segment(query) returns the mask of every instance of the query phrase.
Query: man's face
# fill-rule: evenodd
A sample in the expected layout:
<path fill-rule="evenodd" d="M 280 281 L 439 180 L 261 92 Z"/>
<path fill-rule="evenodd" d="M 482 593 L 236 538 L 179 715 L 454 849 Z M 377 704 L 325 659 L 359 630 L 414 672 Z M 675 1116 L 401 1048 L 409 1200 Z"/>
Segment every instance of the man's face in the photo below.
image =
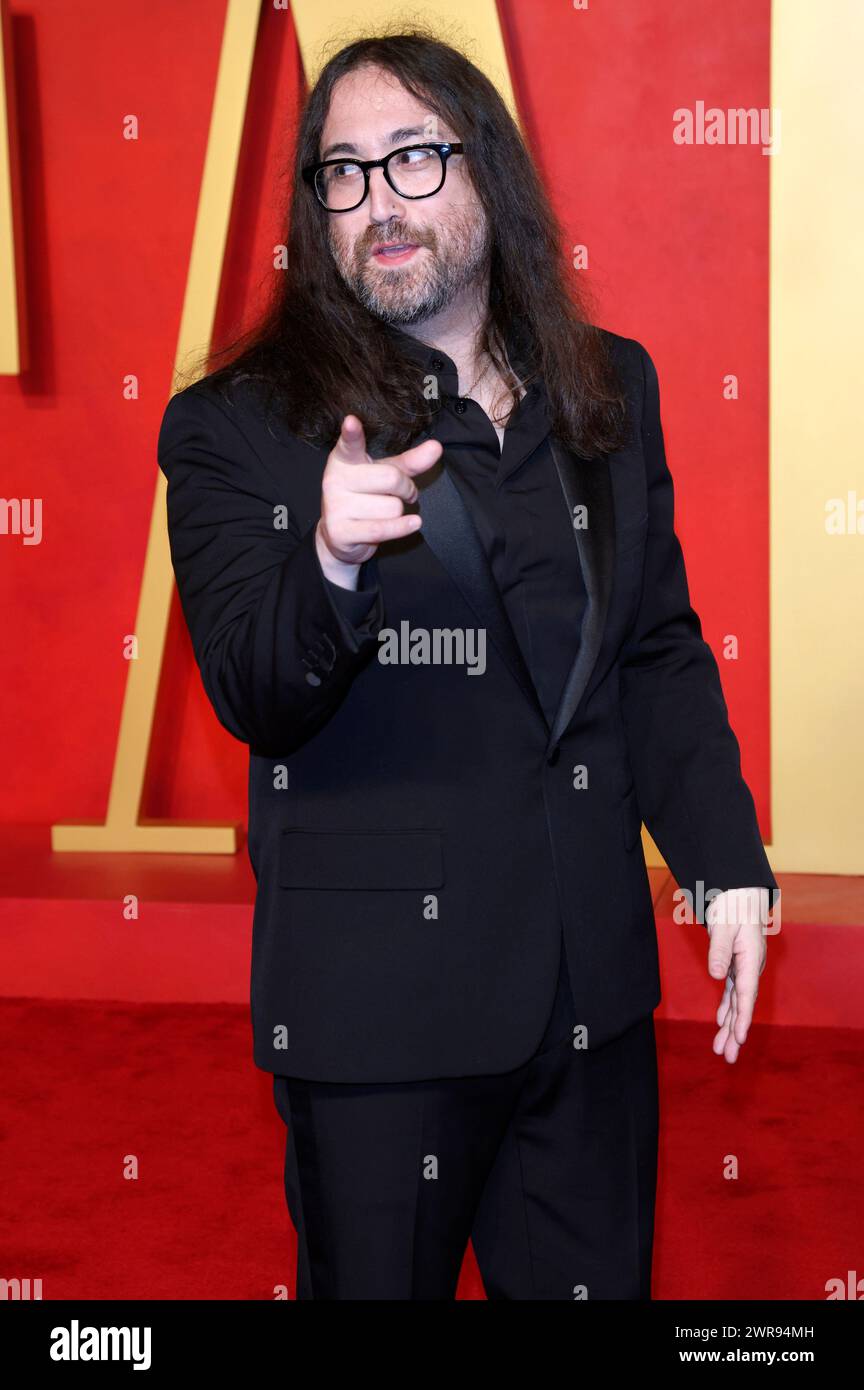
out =
<path fill-rule="evenodd" d="M 488 269 L 489 249 L 488 221 L 460 154 L 448 159 L 445 183 L 436 194 L 417 200 L 400 196 L 388 185 L 381 168 L 370 171 L 369 194 L 358 208 L 345 212 L 328 212 L 328 242 L 339 272 L 356 297 L 377 317 L 394 325 L 416 325 L 450 307 L 478 283 Z M 399 146 L 459 139 L 459 134 L 442 122 L 388 73 L 378 68 L 363 67 L 343 77 L 335 85 L 321 139 L 320 158 L 352 157 L 360 160 L 380 158 Z M 381 244 L 395 248 L 388 253 Z"/>

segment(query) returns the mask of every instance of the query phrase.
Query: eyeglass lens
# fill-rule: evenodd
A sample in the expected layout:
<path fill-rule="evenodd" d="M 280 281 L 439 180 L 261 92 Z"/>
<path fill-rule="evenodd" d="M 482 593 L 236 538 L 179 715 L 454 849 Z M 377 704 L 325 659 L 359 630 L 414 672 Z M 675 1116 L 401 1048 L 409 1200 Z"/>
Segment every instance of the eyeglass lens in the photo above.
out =
<path fill-rule="evenodd" d="M 435 192 L 442 183 L 443 163 L 439 150 L 422 148 L 395 152 L 388 158 L 387 167 L 390 178 L 398 193 L 407 197 L 421 197 Z M 364 192 L 364 172 L 356 163 L 344 161 L 319 170 L 316 177 L 316 185 L 320 198 L 329 210 L 348 210 L 362 203 Z"/>

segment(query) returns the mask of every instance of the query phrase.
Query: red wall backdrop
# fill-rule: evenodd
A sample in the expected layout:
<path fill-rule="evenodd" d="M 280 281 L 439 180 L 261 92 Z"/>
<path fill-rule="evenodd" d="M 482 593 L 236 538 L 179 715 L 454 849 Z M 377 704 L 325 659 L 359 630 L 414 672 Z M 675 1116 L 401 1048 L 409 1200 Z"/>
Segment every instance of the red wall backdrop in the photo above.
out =
<path fill-rule="evenodd" d="M 126 673 L 122 638 L 132 632 L 156 475 L 155 440 L 170 383 L 225 8 L 223 0 L 31 0 L 12 6 L 32 364 L 20 379 L 0 379 L 3 496 L 43 498 L 43 541 L 37 547 L 0 535 L 5 678 L 0 686 L 0 820 L 34 822 L 104 816 Z M 718 659 L 724 634 L 738 635 L 740 659 L 720 666 L 765 837 L 769 837 L 767 458 L 768 159 L 754 146 L 675 146 L 671 113 L 700 101 L 723 108 L 769 106 L 769 0 L 629 0 L 576 12 L 560 0 L 501 0 L 501 15 L 519 107 L 570 244 L 588 245 L 599 323 L 643 342 L 658 364 L 666 439 L 694 602 Z M 250 309 L 277 242 L 303 79 L 292 19 L 264 4 L 219 320 L 222 327 Z M 174 603 L 144 810 L 151 815 L 237 819 L 245 814 L 247 751 L 218 726 L 200 687 L 184 626 Z M 740 400 L 722 400 L 722 377 L 739 376 Z M 123 119 L 131 113 L 140 119 L 140 139 L 123 140 Z M 138 375 L 140 399 L 123 400 L 123 378 Z"/>

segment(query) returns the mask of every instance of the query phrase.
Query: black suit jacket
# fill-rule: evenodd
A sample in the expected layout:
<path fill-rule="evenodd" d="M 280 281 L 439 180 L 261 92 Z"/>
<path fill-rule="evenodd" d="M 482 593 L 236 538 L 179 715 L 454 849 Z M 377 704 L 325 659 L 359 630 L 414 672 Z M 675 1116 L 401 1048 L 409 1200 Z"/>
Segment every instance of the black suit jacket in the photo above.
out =
<path fill-rule="evenodd" d="M 555 445 L 564 507 L 587 506 L 588 526 L 574 531 L 588 597 L 580 632 L 573 631 L 572 664 L 551 728 L 547 723 L 465 504 L 442 463 L 419 481 L 422 531 L 403 542 L 383 545 L 363 573 L 381 592 L 368 619 L 357 627 L 322 575 L 314 544 L 326 450 L 308 446 L 264 416 L 248 378 L 223 398 L 206 378 L 169 400 L 159 437 L 173 566 L 202 681 L 222 725 L 249 746 L 249 854 L 257 878 L 251 984 L 254 1059 L 263 1070 L 325 1081 L 378 1082 L 501 1072 L 523 1064 L 541 1039 L 554 996 L 561 924 L 578 1018 L 597 1047 L 652 1010 L 660 1000 L 656 931 L 640 833 L 643 818 L 681 887 L 692 891 L 776 884 L 764 851 L 714 659 L 690 603 L 682 552 L 673 528 L 673 485 L 665 459 L 655 367 L 639 342 L 607 334 L 628 390 L 632 442 L 602 462 L 584 462 Z M 474 677 L 459 665 L 384 665 L 378 659 L 378 631 L 408 621 L 412 630 L 484 628 L 487 635 L 487 671 Z"/>

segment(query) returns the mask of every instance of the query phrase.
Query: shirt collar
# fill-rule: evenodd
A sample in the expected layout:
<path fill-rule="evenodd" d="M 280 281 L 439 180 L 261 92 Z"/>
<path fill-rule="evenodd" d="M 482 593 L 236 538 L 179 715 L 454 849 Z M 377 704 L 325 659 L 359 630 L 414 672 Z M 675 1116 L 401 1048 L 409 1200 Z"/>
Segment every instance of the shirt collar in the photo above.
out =
<path fill-rule="evenodd" d="M 439 347 L 431 346 L 394 325 L 386 324 L 388 331 L 393 335 L 395 343 L 428 374 L 438 377 L 443 395 L 458 396 L 458 374 L 454 361 Z M 516 360 L 514 343 L 509 339 L 508 346 L 510 360 L 518 370 L 518 364 Z"/>
<path fill-rule="evenodd" d="M 401 351 L 418 364 L 425 375 L 436 378 L 439 392 L 448 408 L 437 417 L 432 437 L 438 438 L 447 447 L 471 447 L 474 442 L 470 421 L 460 414 L 454 413 L 454 406 L 458 410 L 458 373 L 454 362 L 442 349 L 427 344 L 403 330 L 387 324 Z M 516 471 L 550 432 L 551 420 L 546 393 L 542 380 L 535 380 L 527 389 L 527 393 L 517 408 L 517 414 L 505 438 L 505 452 L 500 458 L 496 447 L 495 454 L 500 480 Z M 510 360 L 515 362 L 512 340 L 508 340 Z"/>
<path fill-rule="evenodd" d="M 391 325 L 387 325 L 398 347 L 428 375 L 436 376 L 439 380 L 442 392 L 455 397 L 458 393 L 458 374 L 455 364 L 451 358 L 439 348 L 429 345 L 412 335 Z"/>

